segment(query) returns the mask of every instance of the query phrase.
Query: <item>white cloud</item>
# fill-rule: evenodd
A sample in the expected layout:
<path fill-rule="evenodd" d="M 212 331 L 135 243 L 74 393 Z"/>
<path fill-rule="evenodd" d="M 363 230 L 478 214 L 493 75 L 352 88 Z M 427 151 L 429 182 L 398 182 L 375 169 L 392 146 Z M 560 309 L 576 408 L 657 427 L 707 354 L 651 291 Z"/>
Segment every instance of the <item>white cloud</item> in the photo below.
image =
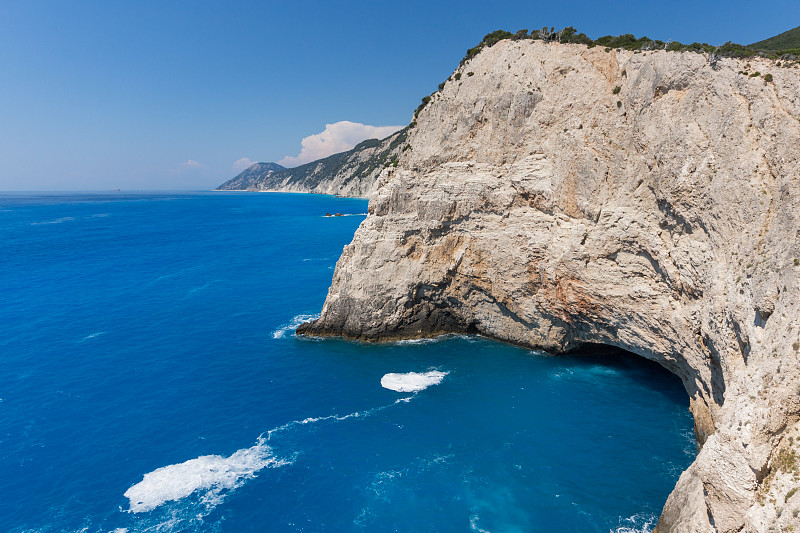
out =
<path fill-rule="evenodd" d="M 189 159 L 184 164 L 183 162 L 182 166 L 192 168 L 198 168 L 202 166 L 201 164 L 194 160 Z"/>
<path fill-rule="evenodd" d="M 293 167 L 351 149 L 361 141 L 372 138 L 384 138 L 399 130 L 403 126 L 374 126 L 346 121 L 342 121 L 332 124 L 327 124 L 323 132 L 305 137 L 301 141 L 302 149 L 297 157 L 288 156 L 277 162 L 284 166 Z"/>
<path fill-rule="evenodd" d="M 247 168 L 256 163 L 257 162 L 253 161 L 246 157 L 244 157 L 239 159 L 233 163 L 232 168 L 237 171 L 241 171 Z"/>

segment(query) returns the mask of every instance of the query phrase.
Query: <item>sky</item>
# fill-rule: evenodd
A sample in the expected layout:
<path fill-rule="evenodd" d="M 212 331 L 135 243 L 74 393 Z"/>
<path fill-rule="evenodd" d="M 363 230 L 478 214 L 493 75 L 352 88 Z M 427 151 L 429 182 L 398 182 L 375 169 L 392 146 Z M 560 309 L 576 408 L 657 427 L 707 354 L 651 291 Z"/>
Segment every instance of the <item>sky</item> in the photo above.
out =
<path fill-rule="evenodd" d="M 275 161 L 291 167 L 324 153 L 322 145 L 348 148 L 360 140 L 408 124 L 421 97 L 430 93 L 455 69 L 465 52 L 492 30 L 572 26 L 592 37 L 632 33 L 662 40 L 752 43 L 800 25 L 800 1 L 775 0 L 766 7 L 750 0 L 525 1 L 494 0 L 372 2 L 292 1 L 79 1 L 0 0 L 0 190 L 102 190 L 207 189 L 215 187 L 255 161 Z"/>

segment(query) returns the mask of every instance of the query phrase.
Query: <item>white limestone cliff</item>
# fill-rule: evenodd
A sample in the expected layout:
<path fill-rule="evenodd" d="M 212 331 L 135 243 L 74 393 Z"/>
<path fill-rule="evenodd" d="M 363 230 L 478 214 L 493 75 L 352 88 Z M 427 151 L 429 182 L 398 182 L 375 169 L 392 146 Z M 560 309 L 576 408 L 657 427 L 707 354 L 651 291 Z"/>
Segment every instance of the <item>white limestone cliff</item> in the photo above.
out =
<path fill-rule="evenodd" d="M 578 45 L 506 40 L 469 60 L 419 114 L 398 167 L 383 170 L 367 216 L 339 260 L 320 320 L 301 327 L 299 333 L 376 340 L 429 336 L 447 332 L 471 332 L 557 353 L 589 341 L 617 346 L 662 364 L 681 378 L 689 397 L 701 450 L 666 502 L 657 532 L 800 531 L 800 465 L 797 458 L 800 440 L 800 69 L 764 59 L 721 59 L 713 69 L 703 54 L 660 51 L 637 53 Z"/>

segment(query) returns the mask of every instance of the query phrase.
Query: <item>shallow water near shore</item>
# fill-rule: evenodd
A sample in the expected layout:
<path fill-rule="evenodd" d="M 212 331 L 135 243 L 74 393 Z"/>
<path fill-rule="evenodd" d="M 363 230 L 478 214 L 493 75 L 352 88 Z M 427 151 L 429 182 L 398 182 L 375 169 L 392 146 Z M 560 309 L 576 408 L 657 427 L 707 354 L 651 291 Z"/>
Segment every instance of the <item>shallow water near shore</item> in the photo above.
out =
<path fill-rule="evenodd" d="M 0 531 L 220 531 L 379 531 L 606 532 L 649 531 L 681 472 L 692 462 L 696 451 L 687 399 L 679 380 L 657 365 L 631 355 L 580 354 L 554 357 L 477 337 L 450 336 L 431 340 L 376 345 L 294 337 L 294 327 L 320 312 L 337 259 L 362 220 L 367 201 L 323 196 L 244 193 L 110 193 L 24 194 L 0 194 L 0 283 L 2 290 L 0 353 Z M 359 216 L 323 217 L 327 211 Z"/>

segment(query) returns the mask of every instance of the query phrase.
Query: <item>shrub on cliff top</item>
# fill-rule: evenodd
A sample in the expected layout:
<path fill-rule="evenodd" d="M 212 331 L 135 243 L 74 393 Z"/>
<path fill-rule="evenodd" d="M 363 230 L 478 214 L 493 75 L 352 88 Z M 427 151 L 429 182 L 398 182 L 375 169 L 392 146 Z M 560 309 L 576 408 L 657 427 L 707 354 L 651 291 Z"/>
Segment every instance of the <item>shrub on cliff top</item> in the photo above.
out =
<path fill-rule="evenodd" d="M 699 53 L 712 54 L 718 57 L 748 57 L 757 55 L 770 58 L 789 57 L 800 54 L 800 50 L 796 49 L 778 50 L 758 50 L 756 45 L 744 46 L 730 41 L 718 47 L 704 43 L 694 42 L 688 45 L 675 41 L 669 41 L 653 40 L 645 36 L 638 38 L 631 34 L 624 34 L 617 36 L 605 35 L 594 40 L 570 26 L 558 31 L 551 27 L 545 27 L 540 30 L 534 30 L 529 33 L 527 29 L 520 30 L 514 34 L 504 30 L 497 30 L 486 35 L 479 44 L 469 49 L 459 65 L 462 65 L 477 55 L 484 49 L 490 47 L 504 39 L 519 40 L 529 39 L 550 42 L 585 44 L 589 47 L 600 46 L 609 49 L 622 49 L 634 51 L 666 50 L 673 51 L 691 51 Z"/>
<path fill-rule="evenodd" d="M 584 44 L 589 48 L 602 45 L 607 52 L 616 49 L 624 49 L 638 53 L 654 50 L 663 50 L 684 52 L 689 51 L 708 55 L 708 60 L 712 67 L 717 68 L 717 61 L 722 57 L 747 57 L 756 55 L 773 58 L 793 59 L 800 54 L 800 49 L 773 51 L 760 51 L 734 43 L 728 42 L 719 47 L 697 42 L 687 45 L 674 41 L 652 40 L 645 36 L 637 38 L 632 34 L 624 34 L 617 36 L 606 35 L 594 40 L 570 26 L 557 31 L 551 26 L 529 32 L 526 28 L 513 33 L 503 30 L 496 30 L 485 35 L 477 45 L 467 50 L 466 54 L 459 63 L 459 68 L 486 48 L 492 47 L 500 41 L 508 39 L 516 41 L 529 39 L 563 43 Z M 414 119 L 431 100 L 431 96 L 426 96 L 414 112 Z M 454 76 L 456 80 L 460 80 L 462 74 L 458 71 Z M 446 82 L 441 82 L 437 90 L 442 91 Z M 467 76 L 473 76 L 474 72 L 467 72 Z M 769 82 L 772 78 L 768 79 L 765 74 L 764 79 Z M 615 88 L 614 94 L 618 94 L 619 89 Z M 759 76 L 756 72 L 752 77 Z M 417 124 L 414 120 L 412 126 Z M 623 75 L 628 74 L 623 70 Z"/>
<path fill-rule="evenodd" d="M 502 40 L 514 38 L 516 35 L 504 30 L 497 30 L 486 35 L 478 45 L 468 50 L 464 58 L 461 60 L 460 65 L 462 65 L 474 57 L 485 48 L 490 47 Z"/>

